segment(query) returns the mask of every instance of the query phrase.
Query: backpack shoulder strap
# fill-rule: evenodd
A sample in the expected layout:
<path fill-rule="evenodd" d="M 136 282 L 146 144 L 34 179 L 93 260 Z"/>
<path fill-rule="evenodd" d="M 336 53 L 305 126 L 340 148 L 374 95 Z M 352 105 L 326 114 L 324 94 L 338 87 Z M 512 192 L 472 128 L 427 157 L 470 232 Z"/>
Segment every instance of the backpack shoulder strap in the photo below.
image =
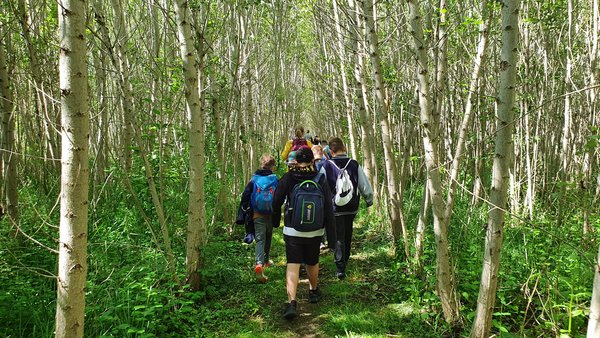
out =
<path fill-rule="evenodd" d="M 343 170 L 345 170 L 348 166 L 352 160 L 353 159 L 349 159 L 345 165 L 342 169 Z"/>
<path fill-rule="evenodd" d="M 315 176 L 313 179 L 314 182 L 318 184 L 319 188 L 323 189 L 322 188 L 321 185 L 323 184 L 320 182 L 324 176 L 323 172 L 321 171 L 319 171 Z"/>
<path fill-rule="evenodd" d="M 329 159 L 328 162 L 330 162 L 339 170 L 337 171 L 341 170 L 339 166 L 335 163 L 336 162 L 332 160 L 334 159 Z"/>

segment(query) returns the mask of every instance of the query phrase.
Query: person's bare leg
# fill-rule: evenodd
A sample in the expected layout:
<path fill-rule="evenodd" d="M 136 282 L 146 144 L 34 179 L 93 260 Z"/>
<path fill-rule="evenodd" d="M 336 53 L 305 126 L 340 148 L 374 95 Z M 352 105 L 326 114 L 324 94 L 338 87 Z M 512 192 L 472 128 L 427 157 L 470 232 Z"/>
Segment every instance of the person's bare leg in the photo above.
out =
<path fill-rule="evenodd" d="M 315 265 L 306 265 L 306 269 L 308 276 L 310 290 L 314 290 L 318 288 L 319 270 L 319 265 L 318 263 Z"/>
<path fill-rule="evenodd" d="M 298 286 L 299 276 L 300 264 L 296 263 L 288 263 L 286 271 L 286 285 L 288 297 L 288 302 L 291 302 L 292 300 L 296 300 L 297 284 Z M 318 268 L 317 271 L 318 273 Z"/>

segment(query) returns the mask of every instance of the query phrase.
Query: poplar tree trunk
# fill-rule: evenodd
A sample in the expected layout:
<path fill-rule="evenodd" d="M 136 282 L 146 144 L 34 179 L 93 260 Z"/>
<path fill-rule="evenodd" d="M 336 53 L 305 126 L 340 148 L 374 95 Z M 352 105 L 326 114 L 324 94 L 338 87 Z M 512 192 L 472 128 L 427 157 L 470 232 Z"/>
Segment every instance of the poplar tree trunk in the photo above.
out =
<path fill-rule="evenodd" d="M 473 112 L 473 94 L 477 92 L 477 86 L 482 70 L 482 65 L 484 58 L 485 51 L 487 47 L 487 38 L 489 25 L 488 4 L 487 0 L 481 0 L 482 21 L 480 28 L 479 40 L 476 54 L 473 61 L 473 69 L 471 75 L 467 96 L 465 102 L 465 106 L 463 118 L 460 127 L 458 137 L 456 141 L 456 146 L 452 160 L 449 179 L 446 203 L 445 219 L 447 223 L 451 219 L 454 203 L 454 196 L 456 189 L 460 165 L 466 140 L 467 131 L 471 123 Z"/>
<path fill-rule="evenodd" d="M 502 42 L 499 75 L 499 91 L 497 103 L 495 152 L 492 173 L 492 183 L 490 195 L 491 208 L 489 212 L 485 243 L 483 267 L 476 314 L 470 336 L 484 338 L 489 336 L 495 302 L 503 234 L 504 218 L 507 205 L 507 186 L 511 159 L 512 141 L 514 125 L 514 112 L 518 34 L 518 17 L 520 4 L 518 0 L 504 0 L 502 8 Z"/>
<path fill-rule="evenodd" d="M 350 141 L 350 150 L 352 155 L 356 157 L 358 156 L 356 145 L 356 136 L 352 114 L 349 89 L 346 73 L 345 48 L 344 49 L 343 37 L 341 27 L 339 11 L 337 0 L 333 0 L 333 11 L 335 22 L 337 49 L 339 59 L 340 75 L 342 82 L 342 87 L 344 102 L 345 113 L 348 125 L 348 133 Z"/>
<path fill-rule="evenodd" d="M 58 147 L 55 132 L 50 127 L 54 122 L 44 109 L 43 103 L 44 99 L 42 74 L 46 72 L 42 69 L 38 51 L 33 42 L 36 31 L 32 32 L 31 28 L 28 4 L 31 5 L 25 0 L 18 0 L 16 8 L 19 23 L 22 29 L 22 35 L 27 48 L 29 60 L 29 68 L 33 84 L 35 115 L 40 125 L 39 135 L 40 149 L 45 161 L 56 168 L 58 171 L 58 166 L 55 160 L 58 156 Z M 46 175 L 45 169 L 43 174 Z"/>
<path fill-rule="evenodd" d="M 121 135 L 120 154 L 122 163 L 124 167 L 125 176 L 127 177 L 131 170 L 132 162 L 132 152 L 131 148 L 133 137 L 134 111 L 133 106 L 133 97 L 130 79 L 130 69 L 128 55 L 128 48 L 126 44 L 129 35 L 127 27 L 125 23 L 124 11 L 122 7 L 122 0 L 111 0 L 113 8 L 116 34 L 115 40 L 116 59 L 112 59 L 118 72 L 117 76 L 122 98 L 121 102 L 123 114 L 123 123 L 121 127 Z"/>
<path fill-rule="evenodd" d="M 8 216 L 13 224 L 18 224 L 19 218 L 17 180 L 17 160 L 18 158 L 15 147 L 15 117 L 12 91 L 10 85 L 7 60 L 5 50 L 9 49 L 7 33 L 0 23 L 0 109 L 2 126 L 1 130 L 0 141 L 1 162 L 0 167 L 2 171 L 0 174 L 2 176 L 0 189 L 3 200 L 0 201 L 0 214 L 6 212 Z"/>
<path fill-rule="evenodd" d="M 592 296 L 590 307 L 590 315 L 588 324 L 587 337 L 590 338 L 600 337 L 600 246 L 599 250 L 596 263 L 594 266 L 594 278 Z"/>
<path fill-rule="evenodd" d="M 364 76 L 364 63 L 362 54 L 361 39 L 362 24 L 360 18 L 358 6 L 355 6 L 354 0 L 349 0 L 350 7 L 353 7 L 357 12 L 355 16 L 355 23 L 354 27 L 350 27 L 354 42 L 354 49 L 355 63 L 354 68 L 355 90 L 359 110 L 360 124 L 362 135 L 363 167 L 366 175 L 370 182 L 376 196 L 377 186 L 375 181 L 373 180 L 376 169 L 376 165 L 373 146 L 374 138 L 369 111 L 369 104 L 367 96 L 367 91 Z"/>
<path fill-rule="evenodd" d="M 445 213 L 446 207 L 443 197 L 442 183 L 439 170 L 438 137 L 436 122 L 433 118 L 432 114 L 428 64 L 420 11 L 418 0 L 408 0 L 410 25 L 413 38 L 413 45 L 417 61 L 418 94 L 421 123 L 423 130 L 423 141 L 425 153 L 425 161 L 428 173 L 434 223 L 434 230 L 436 245 L 436 267 L 437 287 L 445 319 L 451 326 L 461 326 L 461 321 L 459 311 L 459 303 L 456 290 L 454 272 L 450 260 L 450 254 Z"/>
<path fill-rule="evenodd" d="M 416 228 L 415 243 L 415 256 L 414 256 L 416 268 L 417 275 L 421 275 L 423 267 L 423 264 L 421 260 L 421 257 L 423 253 L 424 240 L 427 223 L 428 213 L 430 206 L 430 192 L 428 179 L 426 179 L 425 186 L 423 193 L 423 200 L 420 212 L 419 212 L 417 224 Z"/>
<path fill-rule="evenodd" d="M 88 156 L 89 134 L 88 91 L 87 77 L 85 27 L 87 2 L 83 0 L 58 0 L 60 50 L 59 63 L 62 122 L 61 131 L 62 135 L 60 235 L 59 246 L 57 290 L 56 337 L 83 337 L 84 327 L 85 293 L 87 265 L 86 261 L 87 251 L 88 191 Z"/>
<path fill-rule="evenodd" d="M 93 169 L 93 188 L 93 201 L 100 199 L 99 194 L 105 184 L 106 176 L 105 170 L 108 162 L 109 146 L 108 142 L 109 136 L 109 128 L 110 122 L 108 118 L 108 112 L 109 108 L 108 101 L 108 79 L 106 70 L 109 65 L 108 57 L 111 52 L 110 41 L 105 21 L 105 12 L 101 0 L 93 0 L 91 4 L 94 20 L 98 28 L 99 34 L 98 42 L 95 46 L 98 51 L 94 56 L 94 62 L 96 77 L 96 95 L 98 110 L 96 113 L 92 111 L 90 114 L 98 114 L 98 124 L 95 137 L 92 133 L 92 146 L 96 143 L 95 156 L 95 166 Z"/>
<path fill-rule="evenodd" d="M 174 4 L 176 17 L 185 84 L 185 94 L 189 120 L 190 160 L 190 188 L 188 208 L 188 220 L 186 250 L 186 284 L 190 285 L 191 290 L 195 291 L 200 289 L 200 277 L 199 270 L 202 264 L 202 259 L 199 248 L 204 244 L 206 235 L 205 222 L 204 179 L 204 122 L 202 101 L 200 96 L 202 81 L 202 69 L 197 60 L 194 53 L 194 46 L 190 24 L 192 19 L 190 13 L 187 0 L 176 0 Z M 199 60 L 203 59 L 202 46 Z"/>
<path fill-rule="evenodd" d="M 396 166 L 396 159 L 394 155 L 393 144 L 391 136 L 391 129 L 388 117 L 389 110 L 389 106 L 385 98 L 385 85 L 383 79 L 381 63 L 379 55 L 378 39 L 375 27 L 375 20 L 373 12 L 373 0 L 363 0 L 363 8 L 367 29 L 366 29 L 369 46 L 369 52 L 371 59 L 373 75 L 375 82 L 375 93 L 378 103 L 378 109 L 374 109 L 376 119 L 379 123 L 381 128 L 381 133 L 384 152 L 384 160 L 386 169 L 387 187 L 390 199 L 392 203 L 390 212 L 392 231 L 396 242 L 403 241 L 405 258 L 408 259 L 410 255 L 410 248 L 408 240 L 408 234 L 402 210 L 402 205 L 401 194 L 398 176 L 398 170 Z"/>

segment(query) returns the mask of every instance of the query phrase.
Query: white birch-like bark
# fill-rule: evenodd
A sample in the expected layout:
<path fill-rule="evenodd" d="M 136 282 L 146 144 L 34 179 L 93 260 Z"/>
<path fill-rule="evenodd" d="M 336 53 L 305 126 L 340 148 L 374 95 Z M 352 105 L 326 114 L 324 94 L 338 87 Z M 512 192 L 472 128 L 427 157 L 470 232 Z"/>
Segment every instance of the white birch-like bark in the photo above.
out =
<path fill-rule="evenodd" d="M 1 159 L 0 167 L 2 171 L 0 174 L 2 176 L 0 189 L 3 189 L 0 195 L 3 199 L 0 203 L 0 207 L 4 206 L 6 210 L 0 210 L 0 212 L 5 211 L 11 221 L 17 224 L 19 219 L 17 180 L 18 179 L 17 168 L 17 162 L 18 158 L 15 147 L 15 119 L 13 98 L 5 50 L 9 50 L 8 39 L 6 39 L 7 33 L 0 23 L 0 115 L 1 126 L 0 145 Z"/>
<path fill-rule="evenodd" d="M 30 17 L 29 13 L 31 4 L 25 0 L 18 0 L 16 6 L 19 23 L 22 29 L 22 35 L 27 48 L 29 59 L 29 69 L 31 74 L 33 89 L 35 94 L 34 101 L 36 120 L 38 121 L 40 130 L 40 152 L 44 155 L 44 160 L 54 167 L 58 170 L 58 162 L 53 160 L 58 157 L 58 146 L 56 138 L 56 134 L 50 126 L 56 122 L 45 109 L 47 108 L 44 103 L 44 84 L 42 78 L 42 74 L 46 73 L 42 70 L 38 49 L 35 44 L 34 37 L 37 33 Z"/>
<path fill-rule="evenodd" d="M 350 151 L 353 156 L 357 156 L 356 143 L 356 133 L 355 131 L 351 108 L 350 95 L 348 83 L 346 75 L 346 64 L 345 57 L 344 38 L 342 34 L 339 10 L 337 0 L 333 0 L 333 11 L 335 23 L 336 34 L 337 52 L 339 59 L 340 75 L 342 82 L 342 87 L 344 102 L 345 113 L 348 125 L 348 133 L 350 140 Z"/>
<path fill-rule="evenodd" d="M 386 170 L 387 188 L 390 199 L 392 203 L 390 213 L 392 232 L 396 242 L 403 241 L 405 257 L 408 259 L 410 255 L 410 248 L 408 240 L 408 234 L 402 210 L 402 204 L 396 159 L 394 155 L 390 123 L 388 118 L 389 110 L 389 105 L 385 97 L 385 85 L 383 79 L 381 63 L 379 55 L 378 39 L 375 27 L 375 18 L 373 12 L 373 0 L 363 0 L 363 8 L 366 25 L 366 29 L 373 74 L 375 85 L 375 95 L 378 102 L 378 107 L 374 109 L 375 117 L 381 128 L 381 134 L 384 152 L 384 159 Z"/>
<path fill-rule="evenodd" d="M 465 108 L 463 118 L 460 127 L 458 137 L 456 141 L 456 146 L 452 160 L 447 194 L 445 215 L 445 219 L 448 224 L 452 215 L 454 201 L 454 196 L 456 189 L 460 165 L 466 140 L 467 131 L 471 123 L 473 112 L 473 96 L 477 91 L 478 83 L 482 70 L 482 65 L 484 58 L 484 54 L 487 47 L 487 38 L 489 27 L 488 0 L 482 0 L 481 3 L 482 18 L 483 20 L 480 26 L 479 40 L 476 54 L 473 60 L 473 66 L 467 96 L 465 102 Z"/>
<path fill-rule="evenodd" d="M 423 141 L 425 153 L 425 161 L 428 173 L 429 183 L 433 213 L 436 248 L 436 267 L 437 287 L 445 319 L 452 326 L 460 325 L 459 303 L 455 285 L 454 271 L 450 262 L 450 252 L 449 248 L 447 224 L 445 217 L 446 204 L 443 198 L 443 191 L 439 168 L 438 140 L 436 123 L 432 115 L 430 86 L 429 79 L 429 69 L 422 24 L 422 19 L 418 0 L 408 0 L 410 25 L 413 38 L 413 45 L 417 63 L 418 94 L 421 123 L 423 130 Z"/>
<path fill-rule="evenodd" d="M 371 125 L 370 109 L 367 95 L 367 91 L 364 76 L 364 63 L 362 53 L 361 35 L 362 27 L 362 23 L 360 19 L 359 9 L 354 0 L 348 0 L 349 6 L 356 11 L 355 20 L 355 27 L 350 27 L 351 32 L 354 44 L 354 52 L 355 61 L 354 68 L 355 90 L 359 111 L 360 123 L 360 127 L 362 134 L 362 138 L 361 142 L 363 154 L 363 169 L 374 191 L 375 196 L 377 196 L 377 186 L 373 178 L 376 171 L 376 163 L 374 153 L 374 148 L 373 144 L 374 140 L 373 132 Z"/>
<path fill-rule="evenodd" d="M 88 167 L 89 123 L 85 28 L 87 2 L 83 0 L 58 0 L 59 34 L 59 66 L 62 120 L 61 189 L 60 225 L 57 288 L 56 337 L 83 337 L 84 327 L 85 293 L 87 265 L 86 260 L 87 256 L 88 186 Z"/>
<path fill-rule="evenodd" d="M 204 187 L 204 125 L 203 108 L 200 94 L 202 82 L 202 69 L 196 58 L 190 23 L 192 20 L 187 0 L 174 0 L 176 17 L 185 84 L 185 95 L 189 121 L 190 159 L 190 188 L 188 208 L 188 219 L 186 249 L 186 282 L 192 290 L 200 290 L 200 277 L 199 270 L 202 264 L 202 258 L 200 252 L 200 248 L 206 241 Z M 202 46 L 199 61 L 203 59 Z"/>
<path fill-rule="evenodd" d="M 415 256 L 414 256 L 417 274 L 420 275 L 422 270 L 423 264 L 421 261 L 421 257 L 423 253 L 424 241 L 426 228 L 427 224 L 428 212 L 430 205 L 430 190 L 429 186 L 428 179 L 426 179 L 425 186 L 423 193 L 423 200 L 420 212 L 419 212 L 417 224 L 416 228 L 415 241 Z"/>
<path fill-rule="evenodd" d="M 121 127 L 121 136 L 120 153 L 122 164 L 124 165 L 125 177 L 131 171 L 132 161 L 132 152 L 131 148 L 133 137 L 133 131 L 134 115 L 132 87 L 129 81 L 131 74 L 128 52 L 127 41 L 129 37 L 128 29 L 125 20 L 125 14 L 122 4 L 122 0 L 111 0 L 113 8 L 114 18 L 114 28 L 116 32 L 114 47 L 117 55 L 113 62 L 118 72 L 117 77 L 122 98 L 120 102 L 122 107 L 123 117 L 123 124 Z"/>
<path fill-rule="evenodd" d="M 587 334 L 587 338 L 593 338 L 600 337 L 600 246 L 599 250 L 596 263 L 594 266 L 594 280 L 593 284 L 592 297 L 590 307 L 590 314 L 588 324 Z"/>
<path fill-rule="evenodd" d="M 518 36 L 518 19 L 520 0 L 504 0 L 502 8 L 502 43 L 500 59 L 499 82 L 497 105 L 495 150 L 492 173 L 492 185 L 490 194 L 491 210 L 489 211 L 484 253 L 484 258 L 477 308 L 470 337 L 488 338 L 492 322 L 492 317 L 496 296 L 496 292 L 500 262 L 500 254 L 502 245 L 504 220 L 507 203 L 507 195 L 509 172 L 512 156 L 514 121 L 514 111 L 516 76 Z"/>

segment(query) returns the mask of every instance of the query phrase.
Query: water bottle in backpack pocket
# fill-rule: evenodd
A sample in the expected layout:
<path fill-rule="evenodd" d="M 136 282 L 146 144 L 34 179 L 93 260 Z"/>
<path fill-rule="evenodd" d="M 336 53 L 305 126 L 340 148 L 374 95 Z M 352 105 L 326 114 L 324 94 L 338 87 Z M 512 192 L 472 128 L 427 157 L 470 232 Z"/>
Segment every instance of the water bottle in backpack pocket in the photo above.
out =
<path fill-rule="evenodd" d="M 320 185 L 318 182 L 322 175 L 320 173 L 312 180 L 306 180 L 299 183 L 293 188 L 289 198 L 285 214 L 287 225 L 298 231 L 305 232 L 318 230 L 324 227 L 324 195 Z"/>
<path fill-rule="evenodd" d="M 254 211 L 263 214 L 270 214 L 272 211 L 272 205 L 274 193 L 276 189 L 278 181 L 275 174 L 265 176 L 257 175 L 253 175 L 254 188 L 251 197 L 251 204 Z"/>

